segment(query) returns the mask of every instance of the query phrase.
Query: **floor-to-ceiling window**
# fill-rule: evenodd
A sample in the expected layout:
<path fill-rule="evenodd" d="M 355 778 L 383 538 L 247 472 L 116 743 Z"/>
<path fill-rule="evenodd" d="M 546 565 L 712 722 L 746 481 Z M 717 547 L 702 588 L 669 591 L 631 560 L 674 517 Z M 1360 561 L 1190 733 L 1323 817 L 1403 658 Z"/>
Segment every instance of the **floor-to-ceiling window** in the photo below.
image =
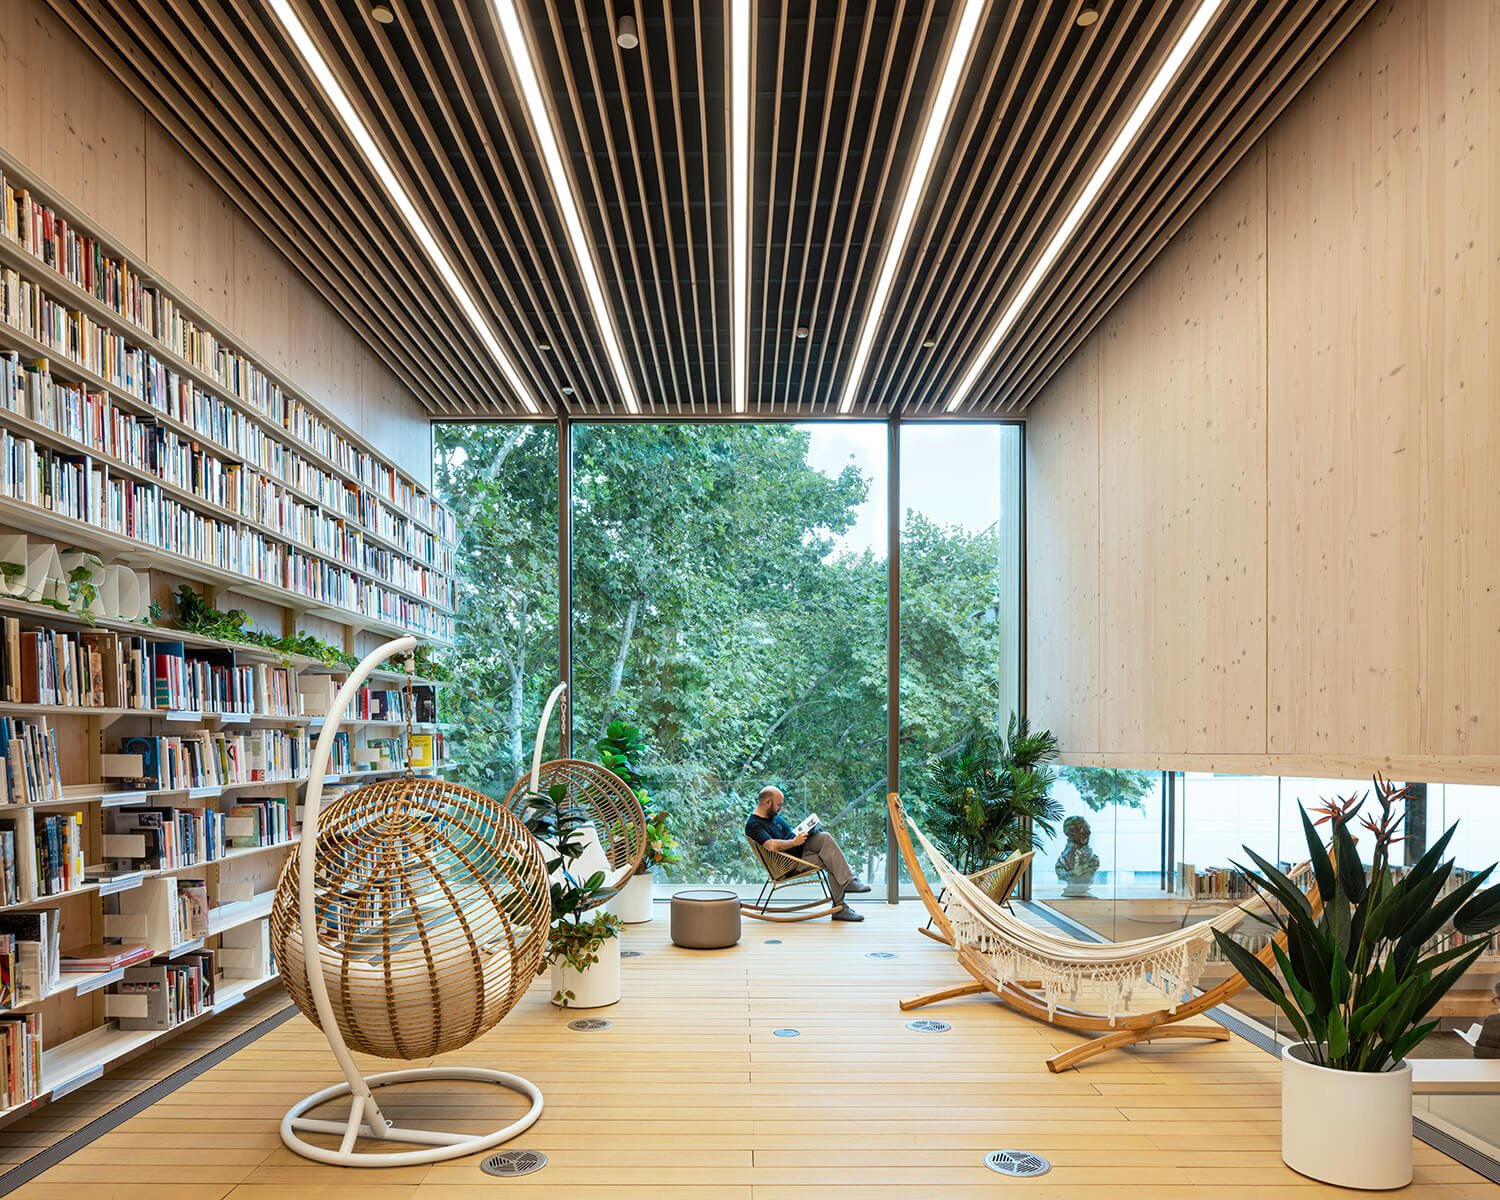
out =
<path fill-rule="evenodd" d="M 815 812 L 835 831 L 857 871 L 883 875 L 886 693 L 886 427 L 878 424 L 576 424 L 572 460 L 572 628 L 574 753 L 588 757 L 613 718 L 637 725 L 651 748 L 646 772 L 653 801 L 672 815 L 685 858 L 676 879 L 741 882 L 757 876 L 743 836 L 744 819 L 765 784 L 784 790 L 789 817 Z"/>
<path fill-rule="evenodd" d="M 1021 428 L 1016 425 L 952 423 L 903 424 L 899 430 L 900 558 L 900 789 L 911 811 L 940 831 L 942 823 L 935 810 L 958 803 L 952 792 L 965 781 L 942 767 L 976 732 L 1002 733 L 1021 704 Z"/>
<path fill-rule="evenodd" d="M 556 427 L 549 424 L 438 424 L 434 428 L 434 489 L 455 514 L 460 536 L 455 571 L 458 587 L 457 642 L 445 657 L 456 684 L 443 692 L 443 717 L 449 723 L 448 758 L 454 779 L 502 796 L 520 774 L 531 753 L 541 709 L 559 674 L 558 444 Z M 548 747 L 555 752 L 561 732 L 554 720 Z"/>
<path fill-rule="evenodd" d="M 650 800 L 671 814 L 686 859 L 672 881 L 752 882 L 757 874 L 742 835 L 745 814 L 766 783 L 783 788 L 792 817 L 815 811 L 840 838 L 857 869 L 883 891 L 888 869 L 884 796 L 892 786 L 887 738 L 891 425 L 885 422 L 579 423 L 566 431 L 567 495 L 560 498 L 558 428 L 555 424 L 445 424 L 437 426 L 435 481 L 458 515 L 462 532 L 460 637 L 447 659 L 463 685 L 449 694 L 450 757 L 464 781 L 501 791 L 525 770 L 541 705 L 560 677 L 559 630 L 566 619 L 571 656 L 571 753 L 590 758 L 612 718 L 639 726 L 651 748 L 645 762 Z M 976 725 L 1000 730 L 1020 704 L 1022 433 L 1018 424 L 899 423 L 900 687 L 900 788 L 909 795 L 923 791 L 928 763 Z M 559 516 L 569 514 L 571 615 L 560 614 Z"/>

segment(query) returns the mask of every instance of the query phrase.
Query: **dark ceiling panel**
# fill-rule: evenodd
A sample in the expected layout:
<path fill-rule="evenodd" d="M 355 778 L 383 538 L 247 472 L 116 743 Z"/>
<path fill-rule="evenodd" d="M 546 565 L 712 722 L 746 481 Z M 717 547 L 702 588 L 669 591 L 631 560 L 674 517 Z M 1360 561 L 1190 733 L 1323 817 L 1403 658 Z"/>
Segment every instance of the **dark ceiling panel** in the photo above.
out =
<path fill-rule="evenodd" d="M 1228 0 L 1114 178 L 988 362 L 978 352 L 1193 10 L 1178 0 L 1099 0 L 1096 24 L 1077 25 L 1078 2 L 991 0 L 855 399 L 854 415 L 940 414 L 966 371 L 976 373 L 965 414 L 1019 413 L 1370 7 L 1372 0 Z M 525 411 L 260 0 L 48 0 L 79 35 L 358 330 L 435 415 L 512 417 Z M 521 5 L 634 394 L 648 416 L 729 415 L 732 403 L 726 0 L 522 0 Z M 750 415 L 821 415 L 836 412 L 961 0 L 759 0 L 756 6 L 749 354 Z M 537 404 L 585 417 L 622 412 L 621 394 L 488 0 L 386 0 L 396 19 L 380 25 L 366 0 L 298 0 L 307 24 L 492 322 Z M 638 24 L 639 46 L 621 49 L 614 34 L 626 14 Z"/>

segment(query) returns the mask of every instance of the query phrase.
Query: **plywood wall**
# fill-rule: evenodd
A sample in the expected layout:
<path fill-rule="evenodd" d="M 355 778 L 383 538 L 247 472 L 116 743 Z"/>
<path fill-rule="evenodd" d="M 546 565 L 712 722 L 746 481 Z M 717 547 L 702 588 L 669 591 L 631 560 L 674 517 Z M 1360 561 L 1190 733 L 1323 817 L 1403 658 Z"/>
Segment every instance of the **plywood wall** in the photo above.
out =
<path fill-rule="evenodd" d="M 1500 779 L 1500 298 L 1500 0 L 1391 0 L 1378 6 L 1084 346 L 1028 414 L 1030 710 L 1059 732 L 1072 762 L 1336 775 L 1386 768 L 1416 779 Z M 1089 429 L 1098 429 L 1093 471 L 1082 469 Z"/>
<path fill-rule="evenodd" d="M 11 0 L 0 28 L 0 145 L 92 219 L 92 223 L 240 339 L 246 350 L 283 374 L 420 481 L 430 480 L 430 444 L 426 418 L 418 403 L 328 302 L 298 274 L 270 241 L 231 205 L 227 197 L 40 0 Z"/>

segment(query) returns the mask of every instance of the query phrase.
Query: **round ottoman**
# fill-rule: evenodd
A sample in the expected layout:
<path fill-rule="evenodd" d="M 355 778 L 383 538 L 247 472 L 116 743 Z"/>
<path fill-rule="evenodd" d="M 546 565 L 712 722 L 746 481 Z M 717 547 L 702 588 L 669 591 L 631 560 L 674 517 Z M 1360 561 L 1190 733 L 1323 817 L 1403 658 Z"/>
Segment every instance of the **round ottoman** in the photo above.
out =
<path fill-rule="evenodd" d="M 670 917 L 671 941 L 679 947 L 699 949 L 715 949 L 731 947 L 737 943 L 741 935 L 740 899 L 736 893 L 724 890 L 693 889 L 677 892 L 671 898 Z"/>

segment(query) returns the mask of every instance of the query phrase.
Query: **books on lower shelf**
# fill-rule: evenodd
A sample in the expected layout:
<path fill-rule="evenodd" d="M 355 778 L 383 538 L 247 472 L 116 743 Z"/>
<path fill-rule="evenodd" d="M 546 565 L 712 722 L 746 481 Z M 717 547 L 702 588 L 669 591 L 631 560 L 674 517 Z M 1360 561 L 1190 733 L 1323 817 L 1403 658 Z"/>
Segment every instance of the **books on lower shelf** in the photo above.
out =
<path fill-rule="evenodd" d="M 39 898 L 64 894 L 82 886 L 85 877 L 83 813 L 38 813 L 33 815 L 34 843 L 35 896 Z"/>
<path fill-rule="evenodd" d="M 62 799 L 61 780 L 55 732 L 44 718 L 33 720 L 0 718 L 0 786 L 0 798 L 7 804 L 33 803 Z"/>
<path fill-rule="evenodd" d="M 43 1093 L 42 1071 L 43 1057 L 42 1014 L 33 1011 L 25 1013 L 0 1013 L 0 1107 L 10 1108 L 34 1100 Z"/>
<path fill-rule="evenodd" d="M 274 845 L 287 842 L 291 836 L 287 801 L 285 797 L 244 797 L 229 812 L 227 822 L 228 845 L 237 848 L 249 848 Z"/>
<path fill-rule="evenodd" d="M 111 896 L 116 911 L 105 914 L 104 933 L 107 938 L 148 944 L 161 953 L 208 934 L 207 882 L 203 879 L 186 879 L 170 876 L 146 878 L 140 886 Z"/>
<path fill-rule="evenodd" d="M 241 733 L 209 733 L 206 729 L 190 734 L 130 737 L 121 740 L 117 756 L 111 756 L 108 765 L 115 778 L 128 779 L 155 790 L 188 789 L 290 780 L 304 776 L 310 759 L 306 732 L 264 728 Z"/>
<path fill-rule="evenodd" d="M 1213 867 L 1198 871 L 1192 863 L 1178 863 L 1178 891 L 1180 895 L 1199 900 L 1230 900 L 1239 901 L 1251 898 L 1256 894 L 1244 873 L 1234 868 Z"/>
<path fill-rule="evenodd" d="M 119 867 L 129 869 L 169 869 L 195 865 L 222 858 L 225 846 L 225 816 L 215 809 L 133 806 L 108 810 L 106 814 L 107 830 L 102 839 L 103 854 Z"/>
<path fill-rule="evenodd" d="M 214 997 L 215 955 L 212 950 L 200 949 L 165 960 L 125 968 L 124 977 L 106 997 L 106 1014 L 116 1019 L 122 1030 L 166 1030 L 211 1009 Z"/>
<path fill-rule="evenodd" d="M 153 947 L 143 943 L 96 943 L 60 952 L 60 970 L 62 974 L 102 973 L 140 962 L 154 956 Z"/>
<path fill-rule="evenodd" d="M 0 914 L 0 945 L 9 964 L 9 975 L 0 1006 L 19 1006 L 38 1002 L 46 997 L 57 984 L 60 968 L 59 943 L 61 928 L 60 910 L 46 908 Z"/>

